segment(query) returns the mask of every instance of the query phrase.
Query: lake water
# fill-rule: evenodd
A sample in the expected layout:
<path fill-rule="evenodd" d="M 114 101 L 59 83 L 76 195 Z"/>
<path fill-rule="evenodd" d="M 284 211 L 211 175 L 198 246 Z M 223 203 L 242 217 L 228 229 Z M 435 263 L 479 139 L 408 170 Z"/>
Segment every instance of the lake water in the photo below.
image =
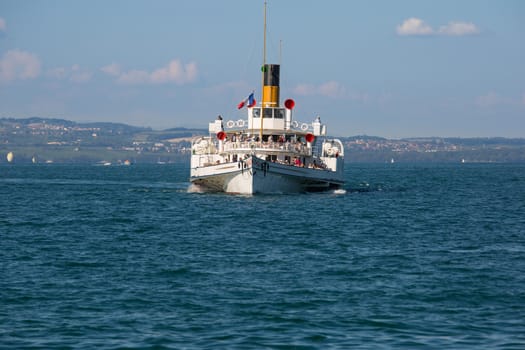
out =
<path fill-rule="evenodd" d="M 525 164 L 395 164 L 346 164 L 346 191 L 309 194 L 249 196 L 187 193 L 189 172 L 187 165 L 139 165 L 115 167 L 42 165 L 0 167 L 0 349 L 462 349 L 525 349 Z"/>

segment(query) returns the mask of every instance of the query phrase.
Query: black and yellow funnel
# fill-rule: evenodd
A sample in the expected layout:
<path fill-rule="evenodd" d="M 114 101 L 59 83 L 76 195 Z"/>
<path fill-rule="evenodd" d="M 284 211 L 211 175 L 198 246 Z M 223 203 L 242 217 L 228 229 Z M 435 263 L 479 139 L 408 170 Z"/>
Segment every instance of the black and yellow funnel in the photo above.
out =
<path fill-rule="evenodd" d="M 262 104 L 263 107 L 279 107 L 279 85 L 280 65 L 276 64 L 265 64 L 262 66 L 263 76 L 263 81 Z"/>

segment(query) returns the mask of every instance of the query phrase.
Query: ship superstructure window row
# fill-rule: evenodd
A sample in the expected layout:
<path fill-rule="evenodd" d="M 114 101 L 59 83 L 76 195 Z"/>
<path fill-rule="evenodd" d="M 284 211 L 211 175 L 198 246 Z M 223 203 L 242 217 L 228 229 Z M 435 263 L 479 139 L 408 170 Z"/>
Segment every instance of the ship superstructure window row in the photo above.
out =
<path fill-rule="evenodd" d="M 285 115 L 285 109 L 283 108 L 264 108 L 264 117 L 265 119 L 269 118 L 280 119 L 284 119 Z M 260 118 L 261 112 L 261 108 L 253 108 L 253 118 Z"/>

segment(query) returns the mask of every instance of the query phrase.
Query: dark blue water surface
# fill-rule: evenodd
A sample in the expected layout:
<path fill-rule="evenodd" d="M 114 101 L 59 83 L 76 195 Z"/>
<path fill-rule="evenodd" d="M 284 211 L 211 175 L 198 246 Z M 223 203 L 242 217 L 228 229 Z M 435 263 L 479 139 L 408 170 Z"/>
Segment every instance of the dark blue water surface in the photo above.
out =
<path fill-rule="evenodd" d="M 168 165 L 116 167 L 76 166 L 0 166 L 0 349 L 320 349 L 525 349 L 525 165 L 477 164 L 437 165 L 347 165 L 346 192 L 291 195 L 239 196 L 187 192 L 189 172 L 187 165 Z"/>

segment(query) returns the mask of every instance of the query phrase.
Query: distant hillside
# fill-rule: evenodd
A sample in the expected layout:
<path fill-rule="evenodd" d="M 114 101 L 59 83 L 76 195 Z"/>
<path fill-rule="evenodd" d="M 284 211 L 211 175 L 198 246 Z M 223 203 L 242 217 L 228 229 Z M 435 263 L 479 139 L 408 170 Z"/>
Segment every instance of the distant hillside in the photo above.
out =
<path fill-rule="evenodd" d="M 184 158 L 186 163 L 189 155 L 192 137 L 209 134 L 206 129 L 185 128 L 181 127 L 162 130 L 132 126 L 121 123 L 103 122 L 81 123 L 55 118 L 32 117 L 23 119 L 11 118 L 0 118 L 0 164 L 7 162 L 5 155 L 9 152 L 13 152 L 16 163 L 44 162 L 71 163 L 122 162 L 172 162 Z M 339 138 L 345 144 L 345 161 L 350 162 L 390 162 L 392 159 L 397 162 L 525 162 L 525 138 L 508 139 L 499 137 L 491 138 L 452 138 L 426 137 L 399 139 L 388 139 L 376 136 L 358 135 Z"/>
<path fill-rule="evenodd" d="M 8 124 L 14 125 L 27 126 L 39 124 L 48 125 L 61 126 L 69 128 L 75 127 L 80 128 L 84 128 L 97 129 L 109 131 L 116 133 L 129 134 L 145 131 L 150 131 L 152 128 L 138 127 L 121 123 L 105 122 L 95 122 L 81 123 L 62 119 L 54 118 L 30 117 L 32 118 L 0 118 L 0 126 Z"/>
<path fill-rule="evenodd" d="M 191 145 L 190 141 L 193 136 L 204 134 L 205 130 L 180 128 L 158 131 L 148 128 L 132 126 L 126 124 L 106 122 L 80 123 L 62 119 L 33 117 L 24 119 L 10 118 L 0 118 L 0 164 L 6 162 L 6 157 L 2 155 L 13 151 L 16 163 L 44 162 L 63 163 L 131 162 L 171 162 L 181 157 L 185 157 Z"/>
<path fill-rule="evenodd" d="M 491 138 L 449 138 L 427 137 L 400 139 L 388 139 L 372 136 L 354 136 L 341 139 L 345 146 L 345 160 L 351 162 L 389 162 L 393 160 L 399 162 L 525 162 L 525 138 L 518 138 L 508 139 L 499 137 Z"/>

